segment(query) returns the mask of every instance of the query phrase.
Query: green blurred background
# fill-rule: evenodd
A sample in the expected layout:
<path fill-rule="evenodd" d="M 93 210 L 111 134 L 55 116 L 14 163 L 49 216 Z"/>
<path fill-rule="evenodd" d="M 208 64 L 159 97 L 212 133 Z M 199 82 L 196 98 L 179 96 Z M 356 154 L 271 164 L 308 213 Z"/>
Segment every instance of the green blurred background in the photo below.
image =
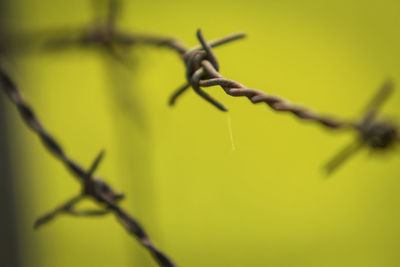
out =
<path fill-rule="evenodd" d="M 263 105 L 253 106 L 245 99 L 227 97 L 219 88 L 206 89 L 229 108 L 229 115 L 220 112 L 189 91 L 172 110 L 167 105 L 168 96 L 184 81 L 184 67 L 178 56 L 167 49 L 136 47 L 133 52 L 136 64 L 133 70 L 112 66 L 96 51 L 69 51 L 57 53 L 35 53 L 13 58 L 8 65 L 26 100 L 32 104 L 43 123 L 63 144 L 70 155 L 87 167 L 100 149 L 106 149 L 108 156 L 98 172 L 116 188 L 126 193 L 127 197 L 123 204 L 146 228 L 156 244 L 181 266 L 325 266 L 400 266 L 400 219 L 398 208 L 400 201 L 399 152 L 375 156 L 366 150 L 356 155 L 328 180 L 321 168 L 338 150 L 355 138 L 352 133 L 329 131 L 313 124 L 301 122 L 289 115 L 273 112 Z M 400 2 L 395 0 L 277 1 L 155 1 L 125 1 L 119 24 L 122 28 L 177 37 L 190 46 L 197 45 L 195 30 L 200 27 L 207 39 L 214 39 L 236 31 L 245 31 L 249 38 L 216 49 L 223 75 L 241 82 L 249 87 L 283 96 L 326 113 L 346 117 L 360 117 L 364 105 L 388 76 L 400 84 Z M 147 252 L 118 225 L 112 216 L 101 218 L 73 218 L 64 215 L 36 232 L 32 226 L 35 219 L 79 191 L 78 185 L 23 124 L 14 107 L 3 100 L 5 106 L 6 122 L 12 166 L 18 235 L 18 251 L 21 266 L 156 266 Z M 89 25 L 92 15 L 90 1 L 13 0 L 9 2 L 7 21 L 13 28 L 28 32 L 67 26 Z M 135 114 L 122 113 L 111 93 L 120 85 L 126 86 L 123 97 L 135 103 Z M 382 111 L 400 119 L 400 94 L 398 89 Z M 232 151 L 228 122 L 230 116 L 236 150 Z"/>

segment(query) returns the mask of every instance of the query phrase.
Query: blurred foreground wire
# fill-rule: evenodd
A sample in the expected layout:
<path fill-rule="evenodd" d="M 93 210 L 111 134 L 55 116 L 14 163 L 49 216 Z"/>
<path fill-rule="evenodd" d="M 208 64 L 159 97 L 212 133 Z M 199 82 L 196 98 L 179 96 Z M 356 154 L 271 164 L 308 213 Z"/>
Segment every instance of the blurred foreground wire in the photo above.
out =
<path fill-rule="evenodd" d="M 157 263 L 161 266 L 176 266 L 164 253 L 157 249 L 142 226 L 132 217 L 118 205 L 119 201 L 125 196 L 116 192 L 106 183 L 94 175 L 95 172 L 103 157 L 104 153 L 102 152 L 98 155 L 88 170 L 86 170 L 77 163 L 66 154 L 63 148 L 55 138 L 48 132 L 44 128 L 36 116 L 33 110 L 22 98 L 18 90 L 16 85 L 4 70 L 0 66 L 0 81 L 3 91 L 16 106 L 24 122 L 31 130 L 35 132 L 49 152 L 51 152 L 56 158 L 62 162 L 65 166 L 78 180 L 82 185 L 82 192 L 54 210 L 48 213 L 37 220 L 35 224 L 36 228 L 52 220 L 58 215 L 62 213 L 78 216 L 90 216 L 103 215 L 109 212 L 114 214 L 118 220 L 131 235 L 137 238 L 140 243 L 147 249 Z M 103 205 L 105 209 L 98 211 L 78 211 L 74 209 L 75 205 L 84 198 L 90 198 L 98 203 Z"/>

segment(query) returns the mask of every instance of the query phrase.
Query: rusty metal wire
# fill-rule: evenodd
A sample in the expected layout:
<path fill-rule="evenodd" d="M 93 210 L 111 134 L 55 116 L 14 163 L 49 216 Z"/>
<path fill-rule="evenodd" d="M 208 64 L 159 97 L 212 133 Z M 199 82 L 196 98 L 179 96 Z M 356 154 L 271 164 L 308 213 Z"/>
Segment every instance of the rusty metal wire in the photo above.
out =
<path fill-rule="evenodd" d="M 118 205 L 119 201 L 123 199 L 124 195 L 117 192 L 105 182 L 93 175 L 102 160 L 104 153 L 102 152 L 97 156 L 90 168 L 86 170 L 68 156 L 63 148 L 60 144 L 42 125 L 35 114 L 31 106 L 26 103 L 21 96 L 16 85 L 10 77 L 4 70 L 0 68 L 0 85 L 5 93 L 17 108 L 22 119 L 25 123 L 40 139 L 49 152 L 50 152 L 82 183 L 82 192 L 78 195 L 57 208 L 38 219 L 35 224 L 35 229 L 50 221 L 60 214 L 64 213 L 76 216 L 82 216 L 103 215 L 109 213 L 113 213 L 118 220 L 130 235 L 134 236 L 149 252 L 157 263 L 161 266 L 176 266 L 163 252 L 156 248 L 148 235 L 142 226 L 131 216 Z M 104 206 L 105 210 L 95 211 L 78 211 L 74 209 L 75 205 L 84 198 L 89 198 Z"/>
<path fill-rule="evenodd" d="M 179 97 L 191 87 L 198 95 L 221 111 L 228 111 L 224 106 L 200 88 L 205 87 L 220 86 L 226 94 L 235 97 L 247 97 L 253 104 L 264 103 L 274 110 L 280 112 L 288 112 L 302 120 L 311 121 L 321 125 L 329 129 L 341 129 L 343 128 L 356 130 L 359 134 L 359 147 L 366 145 L 373 149 L 386 149 L 392 146 L 400 140 L 398 127 L 391 122 L 379 120 L 375 118 L 377 113 L 378 107 L 386 100 L 393 88 L 393 84 L 390 80 L 386 82 L 370 104 L 364 119 L 360 122 L 356 122 L 349 120 L 338 119 L 331 116 L 322 115 L 306 107 L 295 104 L 288 100 L 282 97 L 268 94 L 260 90 L 249 88 L 238 82 L 230 79 L 224 78 L 219 72 L 219 64 L 217 58 L 212 49 L 212 48 L 244 37 L 244 34 L 235 34 L 222 39 L 223 41 L 212 42 L 208 43 L 203 36 L 201 30 L 197 30 L 197 37 L 201 46 L 185 51 L 182 56 L 186 69 L 186 77 L 187 83 L 180 87 L 170 98 L 169 104 L 173 106 Z M 330 162 L 326 167 L 328 173 L 332 173 L 351 153 L 348 150 L 341 153 Z"/>
<path fill-rule="evenodd" d="M 289 112 L 301 119 L 314 121 L 331 128 L 338 128 L 347 126 L 346 122 L 339 121 L 329 117 L 322 116 L 305 107 L 300 107 L 281 97 L 267 94 L 259 90 L 248 88 L 240 83 L 233 80 L 224 78 L 218 71 L 219 67 L 218 61 L 212 50 L 215 45 L 206 42 L 200 30 L 197 33 L 198 40 L 200 41 L 202 49 L 196 48 L 188 50 L 183 54 L 183 58 L 187 72 L 186 73 L 187 84 L 176 92 L 170 99 L 170 105 L 174 104 L 179 96 L 190 86 L 194 89 L 194 91 L 221 111 L 228 111 L 225 107 L 202 90 L 201 87 L 221 86 L 225 93 L 231 96 L 238 97 L 247 97 L 253 104 L 264 103 L 276 111 Z M 225 43 L 245 37 L 244 33 L 230 36 Z"/>

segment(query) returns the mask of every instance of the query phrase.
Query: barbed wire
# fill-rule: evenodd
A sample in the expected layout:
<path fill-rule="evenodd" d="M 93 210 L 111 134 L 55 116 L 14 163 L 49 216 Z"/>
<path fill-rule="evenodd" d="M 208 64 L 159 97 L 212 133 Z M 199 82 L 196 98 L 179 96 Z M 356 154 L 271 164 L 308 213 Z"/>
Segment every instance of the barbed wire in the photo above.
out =
<path fill-rule="evenodd" d="M 331 173 L 355 152 L 366 146 L 375 150 L 386 150 L 397 144 L 400 140 L 399 129 L 395 123 L 377 118 L 379 108 L 388 98 L 393 90 L 394 85 L 390 80 L 386 81 L 367 108 L 364 117 L 360 120 L 347 120 L 321 114 L 307 107 L 298 105 L 282 97 L 265 93 L 261 90 L 249 88 L 239 82 L 223 77 L 219 72 L 219 62 L 212 49 L 245 37 L 243 33 L 233 34 L 223 38 L 208 42 L 204 38 L 201 31 L 197 30 L 197 35 L 200 45 L 189 49 L 177 39 L 154 35 L 131 33 L 120 31 L 116 26 L 116 20 L 118 7 L 115 0 L 110 0 L 107 18 L 101 23 L 95 22 L 90 27 L 86 27 L 70 36 L 52 39 L 47 42 L 45 48 L 54 49 L 62 49 L 68 47 L 100 47 L 107 53 L 121 62 L 125 62 L 124 53 L 120 54 L 118 49 L 128 48 L 138 44 L 169 48 L 180 55 L 186 67 L 186 83 L 179 88 L 170 98 L 169 104 L 173 106 L 179 98 L 191 87 L 198 95 L 221 111 L 228 111 L 225 106 L 205 92 L 202 88 L 220 86 L 226 94 L 235 97 L 247 97 L 253 104 L 264 103 L 275 111 L 292 113 L 298 119 L 316 123 L 328 129 L 349 129 L 358 132 L 358 139 L 343 150 L 326 165 L 327 172 Z M 11 101 L 16 105 L 21 117 L 27 126 L 36 133 L 44 145 L 78 180 L 82 185 L 82 192 L 39 218 L 35 223 L 33 227 L 38 228 L 50 222 L 60 214 L 67 214 L 73 216 L 100 216 L 112 213 L 129 233 L 136 238 L 145 247 L 160 266 L 175 266 L 173 262 L 162 252 L 156 248 L 142 226 L 132 217 L 118 205 L 125 195 L 117 192 L 102 180 L 94 175 L 104 156 L 104 151 L 100 152 L 88 170 L 82 167 L 67 155 L 58 141 L 43 127 L 31 108 L 22 98 L 15 84 L 4 70 L 0 69 L 0 77 L 2 88 Z M 89 198 L 104 206 L 104 210 L 78 210 L 74 207 L 84 198 Z"/>
<path fill-rule="evenodd" d="M 97 1 L 92 0 L 93 8 L 95 14 L 92 22 L 88 25 L 77 29 L 61 31 L 59 30 L 55 33 L 50 35 L 45 42 L 43 48 L 46 50 L 61 50 L 74 47 L 81 48 L 99 48 L 104 52 L 110 55 L 119 61 L 129 64 L 127 57 L 126 49 L 138 45 L 165 47 L 173 50 L 179 53 L 183 53 L 186 49 L 178 39 L 160 35 L 127 31 L 123 31 L 116 25 L 121 12 L 121 1 L 117 0 L 108 0 L 105 16 L 98 12 L 99 7 Z"/>
<path fill-rule="evenodd" d="M 249 88 L 238 82 L 230 79 L 224 78 L 219 72 L 219 64 L 217 58 L 212 49 L 214 47 L 245 37 L 242 33 L 231 35 L 216 42 L 212 41 L 208 43 L 203 36 L 200 28 L 197 32 L 197 37 L 201 46 L 186 50 L 182 55 L 186 70 L 186 83 L 175 91 L 170 98 L 169 105 L 173 106 L 179 97 L 191 87 L 198 95 L 218 109 L 224 112 L 228 111 L 224 106 L 200 88 L 205 87 L 220 86 L 226 94 L 235 97 L 247 97 L 253 104 L 264 103 L 277 112 L 288 112 L 302 120 L 311 121 L 321 125 L 329 129 L 352 129 L 358 131 L 359 137 L 355 144 L 345 148 L 326 165 L 327 174 L 330 174 L 340 166 L 349 156 L 360 148 L 366 146 L 376 150 L 388 149 L 400 141 L 400 137 L 399 128 L 391 121 L 376 119 L 379 107 L 385 102 L 393 90 L 394 84 L 391 80 L 386 81 L 368 106 L 363 119 L 359 121 L 339 119 L 332 116 L 322 115 L 304 106 L 297 105 L 282 97 L 268 94 L 260 90 Z"/>
<path fill-rule="evenodd" d="M 137 94 L 133 89 L 135 81 L 131 75 L 140 62 L 136 56 L 135 52 L 137 48 L 142 48 L 146 47 L 155 48 L 164 48 L 180 54 L 187 50 L 180 41 L 175 38 L 158 34 L 143 33 L 126 29 L 122 29 L 118 23 L 122 13 L 122 3 L 118 0 L 109 0 L 99 1 L 93 0 L 85 2 L 92 2 L 93 15 L 89 22 L 80 26 L 68 29 L 62 29 L 62 27 L 57 27 L 50 31 L 40 34 L 42 41 L 35 47 L 39 46 L 37 50 L 47 53 L 61 53 L 73 50 L 88 52 L 95 52 L 103 69 L 104 73 L 105 82 L 110 83 L 107 87 L 107 93 L 111 95 L 110 104 L 116 104 L 114 111 L 119 111 L 118 117 L 121 113 L 133 122 L 135 127 L 143 131 L 147 130 L 147 122 L 143 106 Z"/>
<path fill-rule="evenodd" d="M 65 153 L 63 148 L 57 140 L 44 128 L 34 112 L 31 106 L 24 101 L 16 85 L 7 73 L 0 66 L 0 81 L 3 91 L 17 108 L 22 119 L 25 123 L 40 139 L 49 152 L 53 154 L 78 180 L 82 186 L 82 192 L 50 212 L 39 218 L 35 223 L 34 227 L 37 228 L 51 221 L 58 215 L 64 213 L 76 216 L 98 216 L 113 213 L 123 227 L 145 247 L 159 265 L 168 267 L 176 265 L 166 255 L 155 246 L 143 227 L 130 215 L 118 205 L 119 201 L 123 199 L 124 195 L 117 192 L 105 182 L 94 175 L 94 174 L 104 156 L 103 150 L 97 157 L 87 171 Z M 92 211 L 77 211 L 73 207 L 84 198 L 89 198 L 98 203 L 104 205 L 104 210 Z"/>

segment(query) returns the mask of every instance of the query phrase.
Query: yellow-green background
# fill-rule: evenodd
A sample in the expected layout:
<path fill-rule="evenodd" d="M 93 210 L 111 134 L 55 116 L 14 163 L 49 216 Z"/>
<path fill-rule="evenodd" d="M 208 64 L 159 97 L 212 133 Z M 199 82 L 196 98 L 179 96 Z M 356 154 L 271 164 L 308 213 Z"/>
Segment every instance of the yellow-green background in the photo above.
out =
<path fill-rule="evenodd" d="M 131 78 L 131 90 L 125 93 L 142 106 L 140 114 L 122 115 L 110 93 L 114 89 L 100 55 L 94 52 L 72 52 L 26 55 L 13 61 L 10 68 L 25 98 L 32 104 L 43 123 L 62 143 L 70 155 L 87 167 L 101 148 L 106 148 L 107 156 L 98 173 L 128 196 L 123 205 L 145 226 L 155 243 L 181 266 L 344 266 L 400 266 L 400 213 L 399 152 L 375 157 L 365 151 L 356 155 L 330 179 L 324 179 L 322 165 L 354 137 L 351 133 L 327 131 L 315 125 L 298 121 L 291 116 L 274 112 L 262 105 L 251 106 L 247 99 L 229 98 L 218 88 L 206 89 L 229 108 L 236 150 L 232 152 L 226 116 L 189 91 L 172 110 L 166 104 L 170 93 L 184 81 L 184 67 L 178 56 L 167 49 L 137 48 L 135 53 L 137 62 L 136 70 L 121 74 L 123 79 Z M 347 117 L 360 115 L 364 105 L 387 76 L 400 84 L 400 3 L 394 0 L 276 1 L 205 1 L 126 1 L 120 23 L 126 29 L 176 36 L 191 46 L 196 44 L 195 30 L 201 26 L 206 37 L 212 39 L 237 31 L 245 31 L 249 38 L 216 49 L 223 76 L 237 80 L 250 87 L 281 95 L 324 112 Z M 117 224 L 112 216 L 96 219 L 80 219 L 63 216 L 38 231 L 31 229 L 35 218 L 78 192 L 78 185 L 23 124 L 12 106 L 7 104 L 8 130 L 13 136 L 11 146 L 16 188 L 21 259 L 24 266 L 155 266 L 148 253 Z M 90 3 L 86 1 L 12 0 L 9 23 L 25 31 L 55 28 L 67 25 L 86 25 L 91 19 Z M 400 119 L 400 94 L 398 89 L 383 110 Z M 145 124 L 138 127 L 137 115 L 144 116 Z"/>

